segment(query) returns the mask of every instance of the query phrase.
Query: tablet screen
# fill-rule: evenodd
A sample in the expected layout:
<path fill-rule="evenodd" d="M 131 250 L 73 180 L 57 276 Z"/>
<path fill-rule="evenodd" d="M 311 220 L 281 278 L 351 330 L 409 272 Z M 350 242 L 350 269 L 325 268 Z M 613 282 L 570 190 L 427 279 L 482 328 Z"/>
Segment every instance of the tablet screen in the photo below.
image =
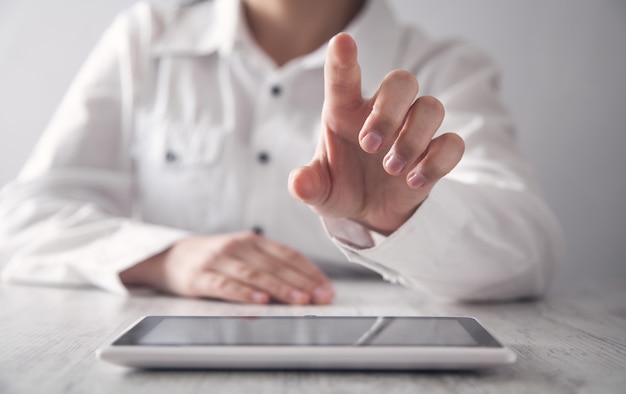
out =
<path fill-rule="evenodd" d="M 145 318 L 116 341 L 113 345 L 164 346 L 450 346 L 475 347 L 479 346 L 496 347 L 502 346 L 477 322 L 471 318 L 443 317 L 293 317 L 197 317 L 151 316 Z"/>

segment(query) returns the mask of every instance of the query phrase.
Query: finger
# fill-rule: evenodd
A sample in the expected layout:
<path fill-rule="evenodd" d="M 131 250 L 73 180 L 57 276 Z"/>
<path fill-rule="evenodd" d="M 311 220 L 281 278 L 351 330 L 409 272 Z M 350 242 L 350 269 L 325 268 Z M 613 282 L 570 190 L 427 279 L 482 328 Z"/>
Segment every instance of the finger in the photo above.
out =
<path fill-rule="evenodd" d="M 334 297 L 334 291 L 330 282 L 315 280 L 305 275 L 289 265 L 286 261 L 278 261 L 277 257 L 268 255 L 261 251 L 261 254 L 256 256 L 256 261 L 265 260 L 266 267 L 271 270 L 270 273 L 284 283 L 288 284 L 299 291 L 303 292 L 309 296 L 309 300 L 316 304 L 327 304 L 331 302 Z M 291 293 L 288 297 L 297 297 L 289 300 L 292 303 L 300 303 L 299 299 L 300 295 Z"/>
<path fill-rule="evenodd" d="M 324 105 L 330 109 L 337 109 L 352 108 L 360 105 L 363 101 L 361 93 L 361 73 L 359 65 L 357 61 L 357 49 L 356 44 L 350 35 L 346 33 L 340 33 L 331 39 L 328 45 L 324 68 L 325 94 Z"/>
<path fill-rule="evenodd" d="M 321 283 L 329 282 L 329 280 L 325 274 L 312 262 L 302 254 L 295 250 L 282 244 L 260 236 L 256 245 L 259 249 L 273 256 L 284 264 L 301 273 L 307 276 L 316 282 Z"/>
<path fill-rule="evenodd" d="M 384 79 L 374 99 L 372 110 L 365 122 L 359 134 L 359 139 L 362 149 L 369 153 L 375 153 L 382 149 L 390 139 L 394 137 L 402 125 L 407 115 L 407 112 L 413 103 L 417 94 L 419 88 L 417 80 L 413 75 L 406 71 L 401 70 L 397 70 L 389 73 Z"/>
<path fill-rule="evenodd" d="M 295 267 L 282 260 L 282 258 L 269 253 L 260 247 L 256 245 L 253 249 L 239 253 L 235 257 L 258 270 L 264 271 L 282 281 L 306 293 L 310 293 L 320 285 L 320 281 L 306 275 L 301 272 Z"/>
<path fill-rule="evenodd" d="M 431 185 L 451 171 L 459 162 L 464 152 L 464 143 L 462 139 L 459 135 L 452 133 L 446 133 L 432 140 L 424 156 L 414 168 L 407 175 L 406 181 L 410 188 L 416 189 Z"/>
<path fill-rule="evenodd" d="M 279 258 L 269 254 L 265 251 L 259 249 L 249 256 L 244 260 L 249 262 L 259 269 L 263 270 L 267 272 L 286 283 L 310 295 L 320 284 L 321 282 L 305 275 Z"/>
<path fill-rule="evenodd" d="M 385 169 L 390 175 L 399 175 L 417 161 L 427 149 L 435 133 L 440 126 L 443 120 L 445 111 L 442 102 L 431 96 L 424 96 L 417 99 L 411 107 L 405 122 L 400 131 L 396 140 L 383 161 Z"/>
<path fill-rule="evenodd" d="M 253 287 L 244 284 L 224 274 L 212 271 L 206 271 L 194 276 L 190 285 L 189 295 L 195 297 L 217 298 L 218 299 L 243 303 L 264 304 L 268 303 L 270 299 L 270 295 Z"/>
<path fill-rule="evenodd" d="M 254 266 L 252 262 L 225 257 L 218 263 L 213 265 L 215 270 L 246 285 L 257 289 L 264 293 L 271 295 L 273 299 L 284 303 L 301 305 L 308 304 L 311 299 L 310 295 L 300 290 L 260 267 Z"/>
<path fill-rule="evenodd" d="M 319 304 L 327 304 L 331 302 L 334 297 L 335 293 L 331 283 L 327 276 L 313 263 L 300 253 L 284 245 L 262 237 L 258 245 L 261 250 L 283 265 L 276 273 L 279 277 L 295 286 L 308 292 L 311 296 L 314 303 Z"/>

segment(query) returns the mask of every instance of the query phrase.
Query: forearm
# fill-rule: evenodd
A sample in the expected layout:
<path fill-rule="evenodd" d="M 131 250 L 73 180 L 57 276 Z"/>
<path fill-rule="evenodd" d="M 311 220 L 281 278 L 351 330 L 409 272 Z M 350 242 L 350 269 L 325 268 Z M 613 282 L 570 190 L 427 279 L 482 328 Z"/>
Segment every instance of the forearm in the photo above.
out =
<path fill-rule="evenodd" d="M 14 186 L 4 191 L 0 204 L 0 221 L 3 225 L 0 235 L 0 247 L 8 258 L 8 263 L 2 277 L 6 281 L 48 285 L 92 285 L 123 295 L 126 291 L 118 276 L 120 272 L 163 250 L 187 233 L 179 230 L 137 222 L 120 214 L 106 210 L 94 202 L 97 198 L 83 201 L 59 196 L 60 184 L 53 187 L 32 184 L 20 187 Z M 22 189 L 29 187 L 32 193 L 25 193 Z M 80 194 L 90 194 L 84 188 Z"/>

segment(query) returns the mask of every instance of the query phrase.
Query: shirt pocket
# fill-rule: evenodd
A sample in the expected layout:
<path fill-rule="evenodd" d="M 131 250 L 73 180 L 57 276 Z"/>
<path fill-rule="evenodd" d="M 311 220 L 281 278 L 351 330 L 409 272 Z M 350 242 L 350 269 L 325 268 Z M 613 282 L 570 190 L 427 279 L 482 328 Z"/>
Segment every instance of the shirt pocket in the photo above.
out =
<path fill-rule="evenodd" d="M 228 131 L 219 126 L 200 123 L 196 124 L 187 124 L 172 122 L 163 122 L 157 128 L 156 132 L 157 136 L 153 157 L 158 161 L 162 162 L 165 167 L 172 168 L 199 169 L 215 166 L 219 164 L 227 137 Z"/>
<path fill-rule="evenodd" d="M 224 151 L 229 143 L 232 132 L 224 127 L 203 123 L 190 124 L 166 121 L 154 123 L 142 129 L 145 134 L 138 135 L 136 162 L 138 213 L 145 221 L 156 224 L 176 227 L 196 232 L 204 232 L 223 227 L 228 218 L 225 207 L 228 200 L 223 191 L 231 180 L 228 165 L 223 161 L 229 157 Z"/>

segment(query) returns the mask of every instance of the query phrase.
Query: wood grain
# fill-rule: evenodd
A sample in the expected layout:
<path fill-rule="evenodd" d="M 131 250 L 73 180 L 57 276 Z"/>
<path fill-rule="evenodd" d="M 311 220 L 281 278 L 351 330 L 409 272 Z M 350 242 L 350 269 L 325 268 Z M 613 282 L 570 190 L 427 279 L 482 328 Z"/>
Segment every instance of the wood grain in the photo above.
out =
<path fill-rule="evenodd" d="M 127 299 L 90 289 L 64 289 L 1 285 L 0 290 L 0 393 L 188 393 L 204 392 L 217 393 L 418 393 L 626 393 L 626 279 L 615 278 L 604 282 L 582 282 L 566 286 L 538 302 L 468 305 L 444 303 L 426 299 L 415 292 L 375 280 L 337 281 L 336 286 L 338 295 L 334 306 L 291 307 L 279 305 L 259 306 L 238 305 L 206 300 L 181 299 L 139 291 Z M 499 339 L 518 353 L 518 361 L 513 366 L 478 372 L 318 372 L 136 371 L 110 365 L 95 359 L 94 352 L 100 345 L 112 339 L 141 316 L 153 314 L 166 315 L 377 315 L 460 315 L 476 317 Z"/>

